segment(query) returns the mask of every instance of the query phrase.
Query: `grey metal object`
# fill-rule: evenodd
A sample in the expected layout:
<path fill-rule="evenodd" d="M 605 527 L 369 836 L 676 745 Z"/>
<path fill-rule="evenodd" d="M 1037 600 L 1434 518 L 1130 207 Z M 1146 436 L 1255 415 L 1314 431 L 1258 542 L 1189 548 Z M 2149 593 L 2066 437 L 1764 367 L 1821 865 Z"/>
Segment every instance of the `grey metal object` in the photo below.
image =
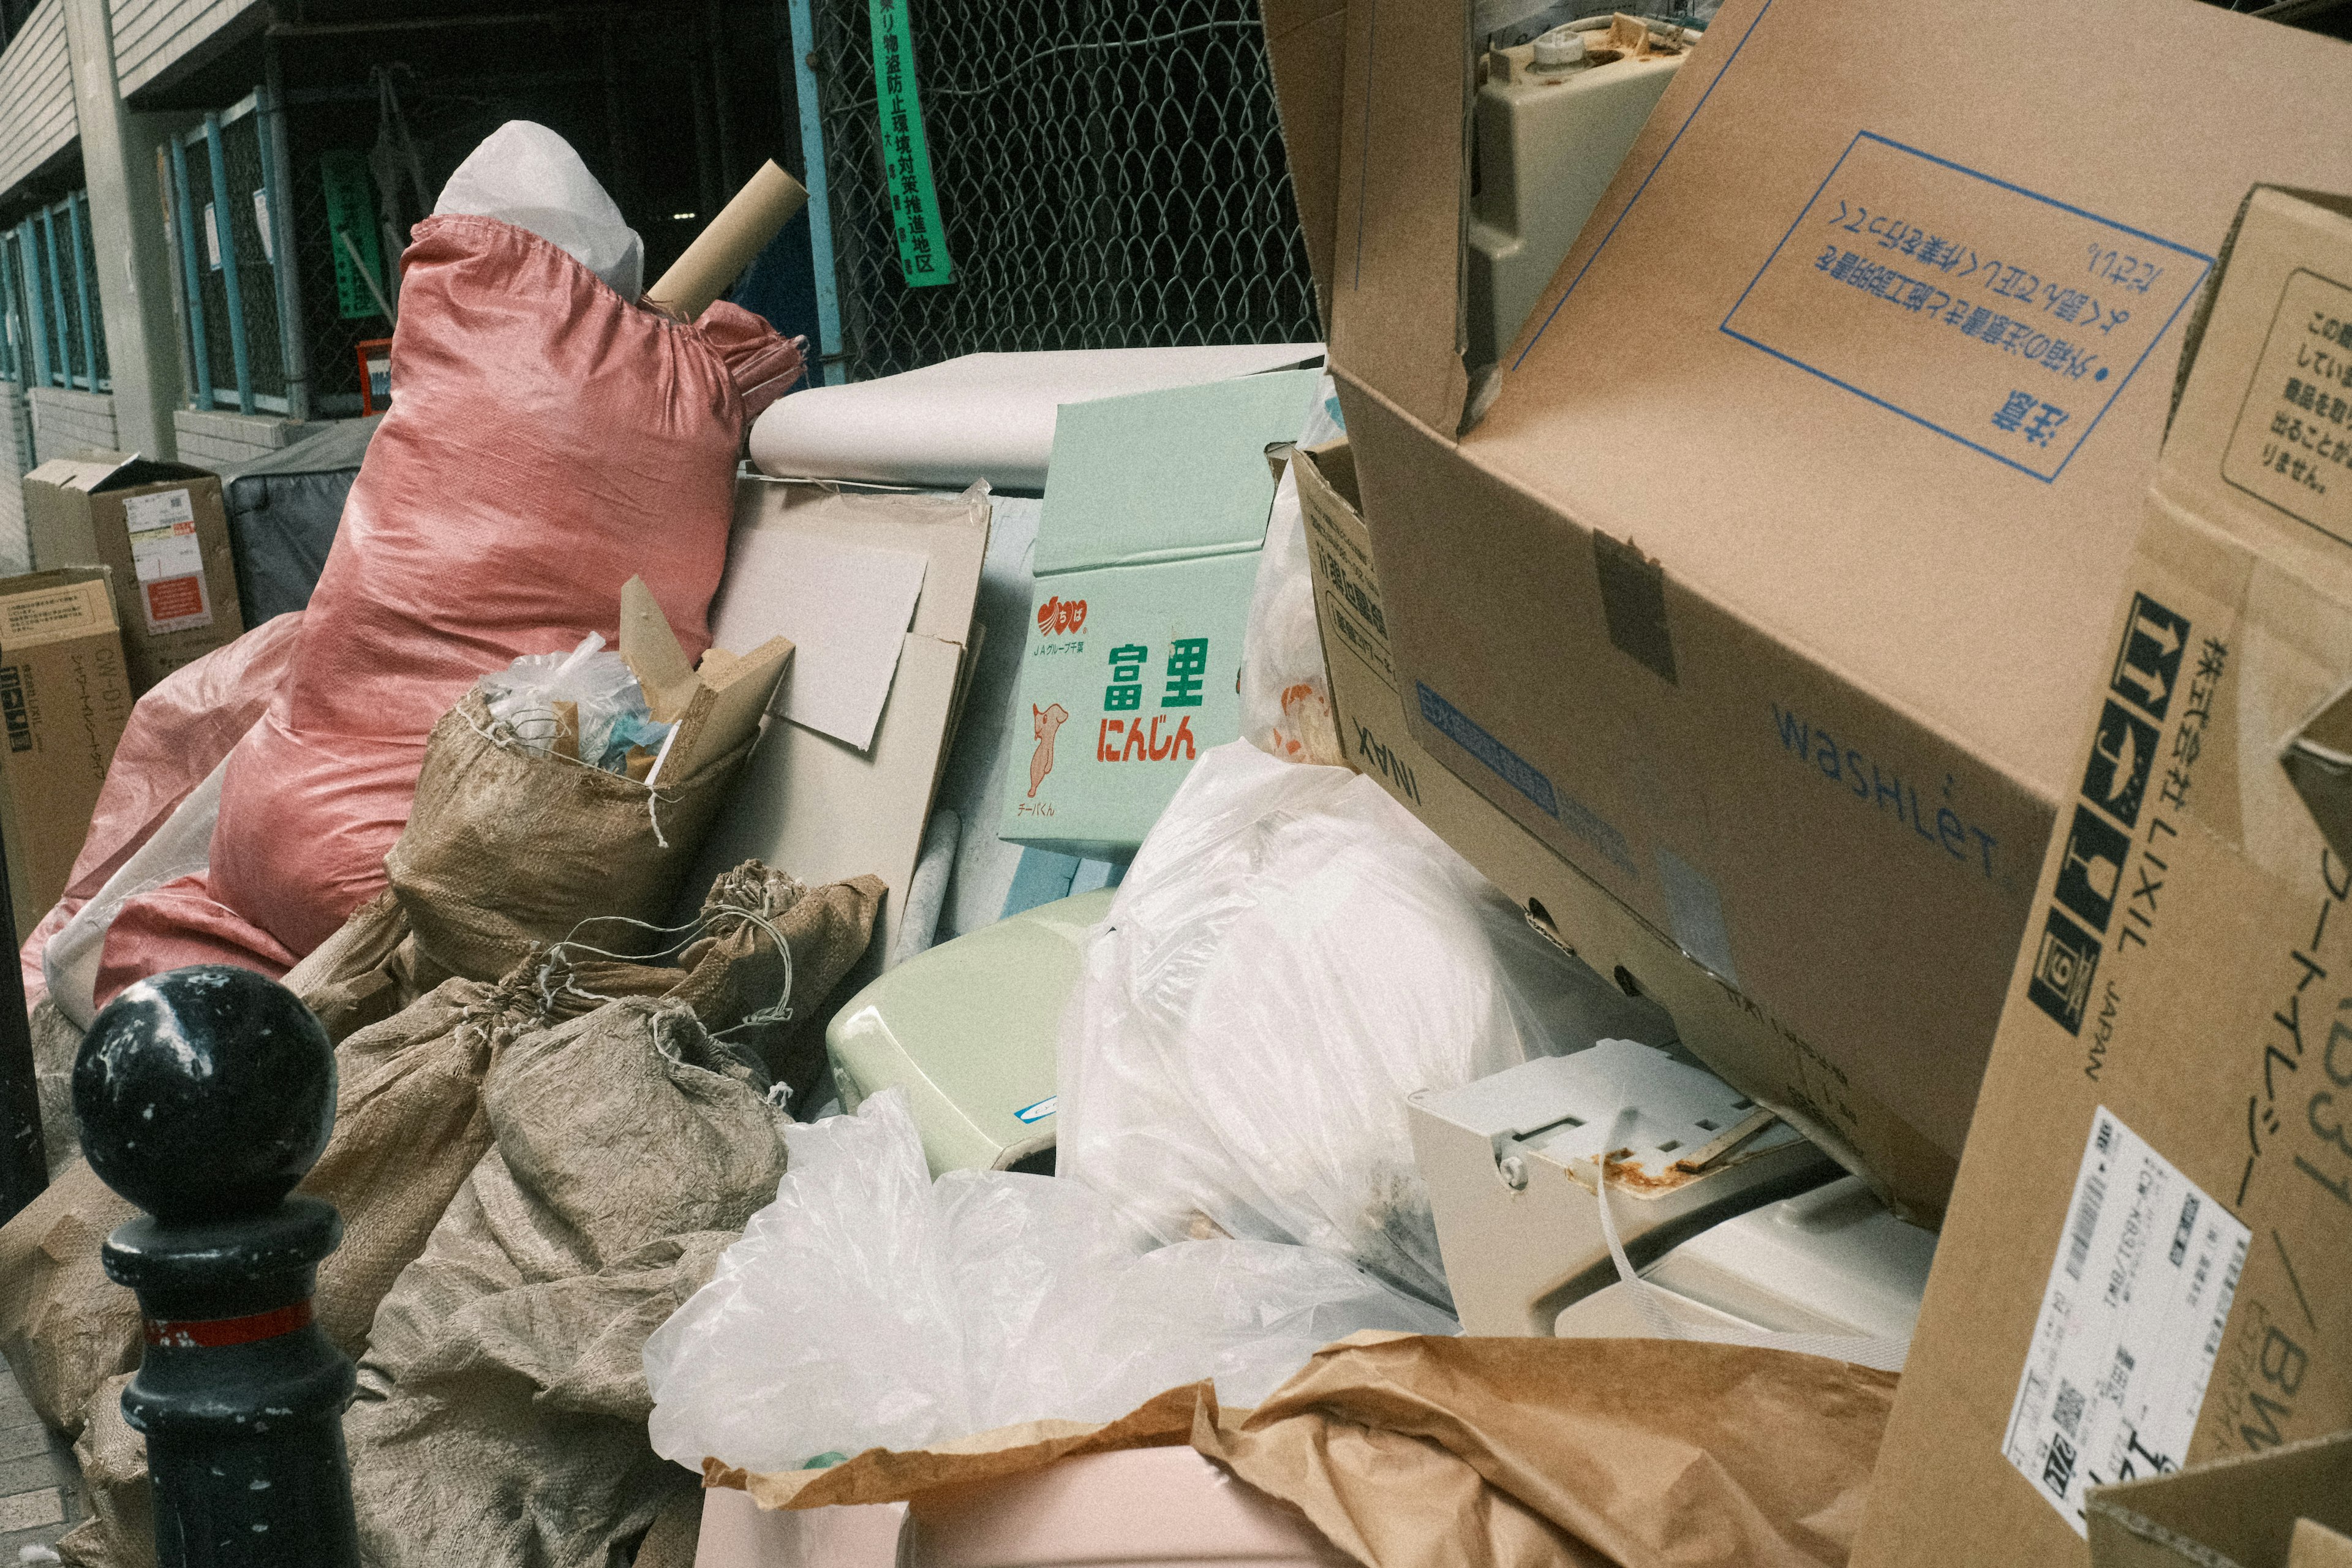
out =
<path fill-rule="evenodd" d="M 346 500 L 382 416 L 337 423 L 276 453 L 226 471 L 222 476 L 224 501 L 240 603 L 248 626 L 305 606 L 331 549 Z"/>
<path fill-rule="evenodd" d="M 300 273 L 291 202 L 292 176 L 281 74 L 277 40 L 264 36 L 265 80 L 257 105 L 257 131 L 260 139 L 263 187 L 272 230 L 272 271 L 278 309 L 278 330 L 289 418 L 306 423 L 311 416 L 310 378 L 299 289 Z"/>
<path fill-rule="evenodd" d="M 47 1184 L 47 1163 L 33 1047 L 20 967 L 14 963 L 0 964 L 0 1224 L 4 1224 L 45 1190 Z M 14 934 L 16 926 L 8 883 L 5 844 L 0 846 L 0 927 Z"/>
<path fill-rule="evenodd" d="M 1252 0 L 1176 0 L 1154 6 L 921 6 L 914 12 L 916 73 L 939 206 L 955 275 L 949 285 L 909 289 L 902 279 L 884 174 L 868 0 L 811 0 L 807 41 L 794 40 L 814 78 L 848 373 L 860 380 L 976 352 L 1313 341 L 1321 335 L 1279 128 L 1258 7 Z"/>

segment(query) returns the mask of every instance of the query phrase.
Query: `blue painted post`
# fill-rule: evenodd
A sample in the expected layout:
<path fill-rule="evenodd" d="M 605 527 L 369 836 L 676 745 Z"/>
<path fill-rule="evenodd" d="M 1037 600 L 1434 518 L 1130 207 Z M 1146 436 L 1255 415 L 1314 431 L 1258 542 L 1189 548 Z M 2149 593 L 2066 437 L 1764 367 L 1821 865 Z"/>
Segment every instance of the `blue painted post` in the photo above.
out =
<path fill-rule="evenodd" d="M 825 384 L 841 384 L 845 378 L 845 366 L 839 358 L 843 345 L 834 238 L 831 227 L 825 151 L 817 79 L 809 63 L 814 50 L 814 26 L 810 0 L 789 0 L 791 48 L 799 111 L 804 183 L 810 197 L 807 205 L 824 378 Z"/>
<path fill-rule="evenodd" d="M 68 389 L 73 385 L 74 376 L 63 289 L 63 275 L 59 262 L 55 233 L 54 208 L 44 210 L 40 216 L 43 237 L 48 268 L 51 302 L 54 311 L 53 328 L 56 339 L 60 383 Z"/>
<path fill-rule="evenodd" d="M 94 394 L 99 391 L 97 372 L 99 342 L 92 307 L 94 289 L 85 252 L 82 211 L 87 194 L 69 194 L 67 204 L 79 323 L 81 330 L 89 390 Z"/>
<path fill-rule="evenodd" d="M 221 254 L 233 360 L 237 388 L 239 413 L 249 415 L 255 412 L 248 349 L 237 264 L 233 241 L 233 228 L 218 113 L 207 110 L 204 123 L 214 199 L 212 205 L 215 233 Z"/>
<path fill-rule="evenodd" d="M 18 230 L 19 251 L 25 268 L 28 326 L 35 377 L 28 385 L 48 385 L 50 375 L 47 326 L 42 298 L 42 280 L 32 218 L 22 221 Z"/>
<path fill-rule="evenodd" d="M 22 348 L 18 342 L 20 316 L 16 307 L 14 271 L 8 262 L 8 236 L 0 233 L 0 372 L 21 388 L 25 382 Z"/>
<path fill-rule="evenodd" d="M 209 412 L 215 405 L 197 247 L 196 226 L 200 220 L 193 207 L 184 142 L 176 133 L 170 138 L 170 151 L 175 190 L 175 200 L 192 342 L 194 370 L 197 389 L 197 406 Z"/>

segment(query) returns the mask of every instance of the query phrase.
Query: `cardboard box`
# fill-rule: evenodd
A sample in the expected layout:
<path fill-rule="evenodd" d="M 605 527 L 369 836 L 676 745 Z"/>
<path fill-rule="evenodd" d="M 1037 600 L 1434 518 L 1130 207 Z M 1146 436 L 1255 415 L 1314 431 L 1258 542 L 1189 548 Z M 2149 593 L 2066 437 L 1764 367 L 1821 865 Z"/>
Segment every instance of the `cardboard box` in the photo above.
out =
<path fill-rule="evenodd" d="M 2063 69 L 2032 69 L 2064 26 L 2032 0 L 1970 8 L 1965 49 L 1932 42 L 1918 14 L 1842 0 L 1735 0 L 1715 17 L 1491 384 L 1470 398 L 1459 302 L 1470 31 L 1463 3 L 1400 7 L 1269 0 L 1266 24 L 1302 213 L 1331 212 L 1329 335 L 1412 735 L 1433 757 L 1689 952 L 1724 934 L 1717 973 L 1818 1050 L 1854 1090 L 1949 1155 L 1960 1150 L 2044 846 L 2074 778 L 2073 696 L 2103 659 L 2098 608 L 2114 602 L 2162 426 L 2181 319 L 2251 183 L 2335 176 L 2347 139 L 2310 108 L 2352 91 L 2352 49 L 2185 0 L 2163 0 Z"/>
<path fill-rule="evenodd" d="M 1139 847 L 1201 753 L 1240 734 L 1238 678 L 1244 626 L 1275 488 L 1265 449 L 1295 437 L 1312 403 L 1319 372 L 1274 371 L 1193 386 L 1061 406 L 1035 549 L 1034 636 L 1027 640 L 1017 710 L 1029 715 L 1035 744 L 1013 748 L 997 833 L 1009 841 L 1089 858 L 1123 854 Z"/>
<path fill-rule="evenodd" d="M 134 692 L 143 692 L 170 672 L 240 636 L 244 627 L 219 479 L 205 469 L 117 454 L 94 453 L 47 461 L 24 477 L 23 489 L 33 561 L 40 569 L 102 565 L 111 571 L 118 621 Z"/>
<path fill-rule="evenodd" d="M 991 515 L 985 495 L 856 495 L 748 474 L 739 480 L 729 568 L 714 604 L 710 622 L 715 643 L 751 647 L 774 629 L 766 612 L 779 584 L 832 550 L 850 546 L 914 553 L 926 560 L 921 587 L 870 745 L 861 748 L 772 713 L 685 886 L 697 890 L 744 859 L 757 858 L 814 885 L 872 873 L 888 887 L 866 956 L 841 985 L 845 996 L 872 978 L 894 951 L 962 694 Z M 825 632 L 820 624 L 795 638 L 794 665 L 819 650 Z"/>
<path fill-rule="evenodd" d="M 5 721 L 5 748 L 0 751 L 0 833 L 4 833 L 16 942 L 22 943 L 66 888 L 132 703 L 108 572 L 102 567 L 43 572 L 0 581 L 0 721 Z"/>
<path fill-rule="evenodd" d="M 1854 1563 L 2084 1563 L 2084 1489 L 2352 1426 L 2352 863 L 2328 832 L 2345 821 L 2326 772 L 2346 759 L 2328 743 L 2352 664 L 2352 202 L 2260 189 L 2223 249 L 2226 269 L 2184 353 L 2185 378 L 2095 676 L 2077 696 L 2073 797 L 2045 861 Z M 2319 770 L 2312 800 L 2298 790 L 2305 763 Z"/>
<path fill-rule="evenodd" d="M 2352 1432 L 2246 1456 L 2220 1459 L 2171 1474 L 2096 1489 L 2089 1500 L 2089 1547 L 2092 1568 L 2209 1568 L 2218 1561 L 2247 1568 L 2338 1568 L 2352 1562 Z"/>
<path fill-rule="evenodd" d="M 1695 958 L 1601 885 L 1551 851 L 1424 751 L 1406 725 L 1387 627 L 1386 600 L 1356 497 L 1354 466 L 1347 442 L 1292 454 L 1316 583 L 1317 616 L 1328 669 L 1335 720 L 1346 761 L 1375 780 L 1526 911 L 1531 925 L 1573 957 L 1664 1009 L 1675 1034 L 1746 1095 L 1777 1111 L 1849 1168 L 1868 1173 L 1884 1197 L 1906 1216 L 1935 1222 L 1957 1163 L 1854 1089 L 1842 1070 L 1707 967 L 1707 952 Z M 1686 925 L 1685 934 L 1705 944 L 1710 939 Z"/>

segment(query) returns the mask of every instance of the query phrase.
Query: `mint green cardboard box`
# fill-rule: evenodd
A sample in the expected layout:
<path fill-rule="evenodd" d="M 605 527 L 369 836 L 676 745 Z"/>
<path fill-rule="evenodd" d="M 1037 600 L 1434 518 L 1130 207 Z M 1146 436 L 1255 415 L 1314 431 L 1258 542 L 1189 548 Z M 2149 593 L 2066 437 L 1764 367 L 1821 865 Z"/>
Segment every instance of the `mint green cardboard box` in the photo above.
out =
<path fill-rule="evenodd" d="M 1030 723 L 1030 742 L 1012 748 L 998 833 L 1006 840 L 1088 857 L 1122 854 L 1139 847 L 1202 752 L 1239 737 L 1238 679 L 1244 626 L 1276 483 L 1265 451 L 1296 437 L 1316 392 L 1318 371 L 1275 372 L 1196 386 L 1066 405 L 1060 409 L 1035 552 L 1036 581 L 1016 714 Z"/>

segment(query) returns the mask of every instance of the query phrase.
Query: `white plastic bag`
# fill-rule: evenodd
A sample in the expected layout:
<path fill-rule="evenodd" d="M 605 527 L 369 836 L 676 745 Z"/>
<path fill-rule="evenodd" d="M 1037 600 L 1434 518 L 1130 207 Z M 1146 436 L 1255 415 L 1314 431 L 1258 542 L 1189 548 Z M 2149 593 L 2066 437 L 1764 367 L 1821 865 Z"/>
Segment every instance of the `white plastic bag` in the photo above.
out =
<path fill-rule="evenodd" d="M 1485 879 L 1371 781 L 1342 769 L 1285 764 L 1237 742 L 1203 753 L 1139 852 L 1103 924 L 1091 934 L 1060 1032 L 1057 1172 L 1108 1196 L 1127 1224 L 1162 1242 L 1194 1234 L 1203 1217 L 1234 1237 L 1304 1244 L 1340 1254 L 1421 1300 L 1450 1306 L 1427 1194 L 1410 1147 L 1406 1099 L 1643 1028 L 1633 1003 L 1543 941 Z"/>
<path fill-rule="evenodd" d="M 435 216 L 462 214 L 491 216 L 521 227 L 559 247 L 591 269 L 626 300 L 635 301 L 642 291 L 643 252 L 642 240 L 567 141 L 549 128 L 526 121 L 509 121 L 485 139 L 450 176 L 435 207 Z"/>
<path fill-rule="evenodd" d="M 1243 737 L 1260 750 L 1285 761 L 1333 764 L 1343 763 L 1329 692 L 1329 681 L 1317 623 L 1311 563 L 1293 461 L 1277 486 L 1245 627 L 1240 691 Z"/>
<path fill-rule="evenodd" d="M 646 1343 L 644 1363 L 656 1404 L 649 1428 L 656 1451 L 694 1468 L 706 1455 L 754 1470 L 782 1470 L 878 1446 L 906 1450 L 1033 1418 L 1109 1421 L 1167 1388 L 1213 1376 L 1225 1403 L 1258 1403 L 1325 1344 L 1367 1327 L 1430 1334 L 1459 1331 L 1451 1318 L 1388 1290 L 1340 1259 L 1306 1248 L 1235 1241 L 1200 1241 L 1138 1254 L 1099 1195 L 1073 1182 L 1001 1172 L 952 1172 L 931 1183 L 901 1089 L 870 1096 L 856 1114 L 785 1129 L 790 1162 L 774 1203 L 755 1215 L 712 1277 Z"/>
<path fill-rule="evenodd" d="M 1245 626 L 1240 689 L 1243 737 L 1258 749 L 1286 761 L 1336 764 L 1343 763 L 1316 614 L 1312 569 L 1293 461 L 1286 466 L 1276 491 Z M 1342 433 L 1328 410 L 1336 405 L 1331 380 L 1325 376 L 1297 446 L 1317 446 Z"/>

